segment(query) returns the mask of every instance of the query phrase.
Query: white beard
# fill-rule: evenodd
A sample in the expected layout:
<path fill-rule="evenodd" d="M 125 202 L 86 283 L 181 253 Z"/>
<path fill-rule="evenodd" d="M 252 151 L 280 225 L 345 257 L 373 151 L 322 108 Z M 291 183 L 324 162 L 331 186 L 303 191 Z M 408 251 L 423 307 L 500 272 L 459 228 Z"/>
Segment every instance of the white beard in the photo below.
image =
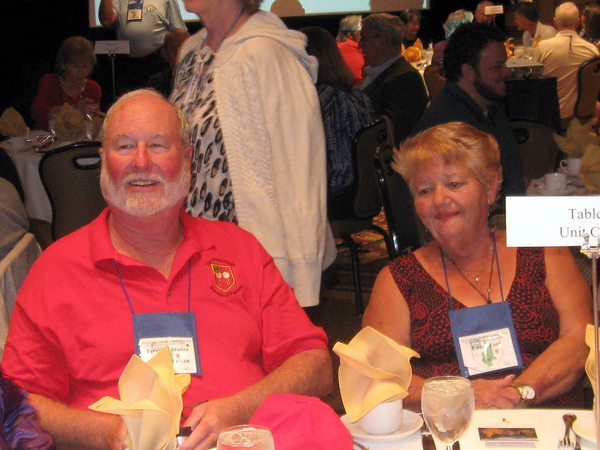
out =
<path fill-rule="evenodd" d="M 189 161 L 184 160 L 180 171 L 177 176 L 171 183 L 167 183 L 164 177 L 156 174 L 148 173 L 137 173 L 131 174 L 126 177 L 118 184 L 109 176 L 106 167 L 104 157 L 102 163 L 100 180 L 101 189 L 106 202 L 127 213 L 137 217 L 148 217 L 178 203 L 187 195 L 189 189 L 191 177 L 191 167 Z M 161 183 L 164 187 L 163 192 L 150 194 L 146 193 L 127 193 L 126 188 L 129 183 L 134 180 L 138 181 L 142 180 L 155 181 Z"/>

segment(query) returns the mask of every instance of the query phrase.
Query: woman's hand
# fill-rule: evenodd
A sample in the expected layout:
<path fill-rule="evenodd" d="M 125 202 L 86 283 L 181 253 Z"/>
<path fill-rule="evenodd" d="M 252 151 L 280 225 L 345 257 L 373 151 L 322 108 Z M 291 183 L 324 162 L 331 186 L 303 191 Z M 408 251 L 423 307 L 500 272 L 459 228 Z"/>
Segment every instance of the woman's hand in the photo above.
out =
<path fill-rule="evenodd" d="M 475 394 L 475 405 L 476 409 L 515 409 L 522 401 L 517 389 L 511 386 L 514 380 L 514 374 L 503 379 L 495 380 L 476 380 L 472 381 Z"/>
<path fill-rule="evenodd" d="M 76 107 L 86 118 L 91 119 L 97 115 L 100 111 L 99 104 L 94 102 L 92 99 L 87 98 L 83 98 L 77 103 Z"/>

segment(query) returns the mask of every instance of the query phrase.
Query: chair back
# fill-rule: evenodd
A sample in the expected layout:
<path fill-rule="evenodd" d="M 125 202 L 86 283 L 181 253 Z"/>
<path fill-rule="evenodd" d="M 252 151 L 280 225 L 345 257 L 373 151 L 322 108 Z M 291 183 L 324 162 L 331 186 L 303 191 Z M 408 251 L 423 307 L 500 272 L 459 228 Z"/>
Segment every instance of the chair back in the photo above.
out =
<path fill-rule="evenodd" d="M 581 119 L 589 119 L 594 115 L 596 108 L 596 104 L 600 90 L 600 57 L 595 57 L 583 63 L 578 70 L 577 79 L 578 93 L 575 108 L 575 116 Z"/>
<path fill-rule="evenodd" d="M 357 133 L 353 141 L 353 152 L 355 172 L 357 176 L 356 193 L 353 207 L 355 216 L 359 218 L 370 218 L 374 217 L 381 211 L 382 205 L 378 188 L 378 182 L 374 165 L 374 157 L 376 149 L 387 145 L 393 146 L 394 135 L 392 122 L 387 116 L 382 116 L 373 122 L 362 127 Z"/>
<path fill-rule="evenodd" d="M 58 239 L 87 224 L 97 217 L 106 206 L 100 187 L 100 158 L 99 154 L 100 142 L 79 142 L 50 151 L 43 156 L 40 162 L 39 171 L 43 186 L 49 198 L 53 214 L 51 227 L 52 237 Z"/>
<path fill-rule="evenodd" d="M 443 63 L 437 63 L 427 66 L 424 70 L 423 76 L 429 95 L 430 102 L 444 89 L 446 83 L 446 79 L 445 77 Z"/>
<path fill-rule="evenodd" d="M 392 197 L 399 175 L 391 166 L 394 154 L 394 147 L 387 144 L 376 149 L 374 156 L 374 166 L 378 181 L 378 187 L 388 228 L 388 232 L 392 244 L 393 254 L 389 259 L 394 259 L 400 255 L 401 251 L 398 232 L 395 228 L 395 219 L 392 206 Z"/>
<path fill-rule="evenodd" d="M 1 357 L 7 335 L 10 320 L 14 307 L 17 294 L 32 265 L 41 254 L 41 249 L 32 233 L 26 233 L 16 244 L 11 250 L 0 262 L 0 357 Z"/>
<path fill-rule="evenodd" d="M 532 180 L 541 177 L 545 174 L 553 171 L 559 154 L 559 149 L 553 137 L 554 130 L 550 125 L 524 120 L 511 121 L 511 126 L 520 149 L 524 177 Z"/>

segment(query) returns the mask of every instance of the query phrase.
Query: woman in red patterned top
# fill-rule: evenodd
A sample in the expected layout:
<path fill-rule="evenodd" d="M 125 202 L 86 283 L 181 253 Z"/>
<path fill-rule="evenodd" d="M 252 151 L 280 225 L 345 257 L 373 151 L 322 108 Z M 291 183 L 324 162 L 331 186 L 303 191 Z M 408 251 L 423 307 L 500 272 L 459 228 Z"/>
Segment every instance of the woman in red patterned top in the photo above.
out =
<path fill-rule="evenodd" d="M 48 120 L 51 112 L 54 108 L 62 106 L 66 103 L 72 105 L 84 115 L 91 117 L 98 112 L 102 94 L 101 88 L 95 81 L 88 79 L 96 63 L 96 58 L 92 43 L 88 40 L 79 36 L 75 36 L 66 39 L 61 45 L 56 57 L 55 66 L 56 73 L 46 74 L 41 78 L 37 93 L 31 108 L 31 115 L 35 122 L 35 129 L 48 130 Z"/>
<path fill-rule="evenodd" d="M 505 409 L 532 405 L 583 407 L 583 392 L 580 383 L 588 350 L 584 341 L 586 324 L 592 321 L 590 292 L 568 248 L 510 248 L 506 246 L 505 231 L 489 229 L 488 213 L 496 201 L 502 177 L 498 145 L 491 136 L 467 124 L 455 122 L 433 127 L 405 141 L 396 157 L 394 168 L 405 178 L 413 194 L 417 214 L 433 238 L 431 242 L 413 253 L 397 259 L 379 273 L 363 322 L 419 353 L 421 357 L 412 359 L 413 377 L 405 403 L 408 408 L 419 410 L 422 384 L 428 377 L 461 374 L 454 338 L 467 337 L 460 344 L 463 366 L 468 368 L 476 396 L 476 407 Z M 488 340 L 467 333 L 460 334 L 456 325 L 450 326 L 450 314 L 481 312 L 479 317 L 466 325 L 483 325 L 497 319 L 494 309 L 506 306 L 507 329 L 513 326 L 524 369 L 511 365 L 507 350 L 511 341 L 504 341 L 502 346 L 497 345 L 498 334 Z"/>

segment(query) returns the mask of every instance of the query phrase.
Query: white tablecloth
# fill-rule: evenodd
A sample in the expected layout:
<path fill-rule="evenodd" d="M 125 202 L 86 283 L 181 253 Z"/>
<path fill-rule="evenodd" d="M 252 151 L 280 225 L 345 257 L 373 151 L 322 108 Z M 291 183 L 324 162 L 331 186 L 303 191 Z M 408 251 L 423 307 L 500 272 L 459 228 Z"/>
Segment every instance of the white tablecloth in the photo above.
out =
<path fill-rule="evenodd" d="M 15 153 L 8 151 L 7 152 L 13 161 L 15 165 L 21 181 L 25 196 L 25 204 L 28 215 L 31 218 L 44 220 L 50 223 L 52 220 L 52 212 L 50 203 L 41 181 L 38 170 L 40 161 L 43 154 L 35 151 L 32 149 Z"/>
<path fill-rule="evenodd" d="M 565 428 L 562 419 L 563 414 L 571 412 L 577 415 L 578 419 L 583 419 L 580 423 L 588 422 L 593 424 L 593 411 L 573 410 L 529 409 L 520 409 L 518 410 L 477 410 L 469 427 L 460 442 L 461 450 L 483 450 L 491 447 L 486 447 L 484 442 L 479 439 L 478 427 L 492 427 L 499 425 L 506 427 L 535 427 L 539 440 L 535 443 L 535 447 L 494 447 L 501 448 L 519 449 L 532 448 L 543 450 L 552 450 L 557 449 L 558 440 L 563 437 Z M 358 442 L 372 450 L 378 449 L 395 450 L 422 450 L 421 434 L 419 430 L 411 436 L 398 442 L 385 444 L 379 443 L 367 442 L 357 439 Z M 597 448 L 595 444 L 584 439 L 580 439 L 582 450 L 592 450 Z M 443 444 L 436 442 L 437 450 L 445 450 Z M 574 440 L 574 433 L 570 435 Z"/>

